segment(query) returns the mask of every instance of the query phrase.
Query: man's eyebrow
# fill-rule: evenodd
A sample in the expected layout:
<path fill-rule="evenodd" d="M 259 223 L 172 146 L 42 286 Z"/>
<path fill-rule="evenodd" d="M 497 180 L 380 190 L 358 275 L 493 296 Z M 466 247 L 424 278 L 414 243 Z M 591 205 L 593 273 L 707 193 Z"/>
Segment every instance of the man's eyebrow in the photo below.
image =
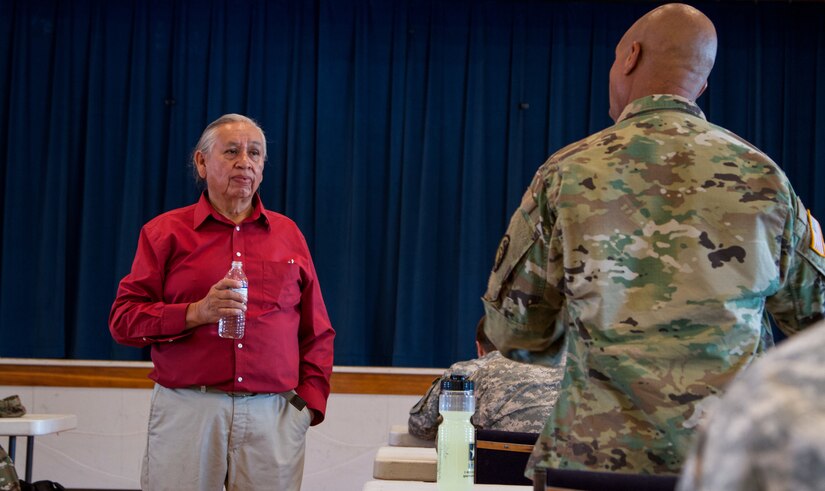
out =
<path fill-rule="evenodd" d="M 225 145 L 230 146 L 238 146 L 241 144 L 237 141 L 233 140 L 230 140 L 225 143 Z M 248 145 L 251 146 L 262 146 L 262 142 L 261 141 L 253 140 L 254 141 L 250 141 Z"/>

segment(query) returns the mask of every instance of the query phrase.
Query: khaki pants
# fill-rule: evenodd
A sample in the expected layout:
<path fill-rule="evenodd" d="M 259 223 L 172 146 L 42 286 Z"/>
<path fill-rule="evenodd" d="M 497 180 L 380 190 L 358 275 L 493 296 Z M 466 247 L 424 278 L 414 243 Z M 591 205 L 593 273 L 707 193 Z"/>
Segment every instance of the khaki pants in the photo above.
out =
<path fill-rule="evenodd" d="M 228 491 L 278 490 L 295 491 L 300 489 L 303 471 L 306 433 L 311 421 L 311 412 L 308 407 L 299 411 L 279 394 L 258 394 L 233 398 L 225 393 L 205 392 L 195 389 L 169 389 L 156 384 L 153 393 L 149 419 L 147 448 L 143 461 L 141 476 L 141 489 L 149 491 L 177 490 L 188 491 L 220 491 L 225 486 Z"/>

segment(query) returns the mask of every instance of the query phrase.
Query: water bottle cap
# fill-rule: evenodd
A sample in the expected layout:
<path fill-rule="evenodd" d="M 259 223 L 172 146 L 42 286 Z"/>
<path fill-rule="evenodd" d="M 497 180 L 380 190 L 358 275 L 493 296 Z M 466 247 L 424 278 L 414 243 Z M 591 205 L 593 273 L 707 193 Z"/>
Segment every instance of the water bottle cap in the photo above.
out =
<path fill-rule="evenodd" d="M 236 267 L 242 267 L 242 261 L 232 261 L 231 266 L 231 267 L 235 268 Z"/>
<path fill-rule="evenodd" d="M 450 377 L 442 379 L 441 384 L 441 390 L 460 391 L 474 391 L 474 382 L 470 380 L 464 375 L 450 375 Z"/>

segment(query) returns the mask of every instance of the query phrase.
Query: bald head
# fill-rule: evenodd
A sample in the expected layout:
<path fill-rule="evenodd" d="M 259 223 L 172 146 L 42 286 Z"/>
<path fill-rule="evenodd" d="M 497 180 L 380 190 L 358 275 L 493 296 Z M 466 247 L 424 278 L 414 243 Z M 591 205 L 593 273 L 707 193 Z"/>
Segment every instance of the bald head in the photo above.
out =
<path fill-rule="evenodd" d="M 631 26 L 616 46 L 616 59 L 610 73 L 610 115 L 615 120 L 627 104 L 638 98 L 653 94 L 676 94 L 695 101 L 707 86 L 707 80 L 714 63 L 717 46 L 716 32 L 712 22 L 702 13 L 689 5 L 675 3 L 661 6 L 646 14 Z"/>

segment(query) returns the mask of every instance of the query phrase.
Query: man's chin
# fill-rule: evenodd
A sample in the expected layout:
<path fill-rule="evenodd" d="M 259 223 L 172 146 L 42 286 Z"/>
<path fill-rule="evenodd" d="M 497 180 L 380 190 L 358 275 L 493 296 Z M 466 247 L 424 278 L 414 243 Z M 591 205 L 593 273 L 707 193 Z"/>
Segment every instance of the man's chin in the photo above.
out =
<path fill-rule="evenodd" d="M 229 190 L 232 195 L 239 198 L 247 198 L 252 196 L 255 192 L 255 188 L 250 185 L 246 185 L 242 186 L 231 186 Z"/>

